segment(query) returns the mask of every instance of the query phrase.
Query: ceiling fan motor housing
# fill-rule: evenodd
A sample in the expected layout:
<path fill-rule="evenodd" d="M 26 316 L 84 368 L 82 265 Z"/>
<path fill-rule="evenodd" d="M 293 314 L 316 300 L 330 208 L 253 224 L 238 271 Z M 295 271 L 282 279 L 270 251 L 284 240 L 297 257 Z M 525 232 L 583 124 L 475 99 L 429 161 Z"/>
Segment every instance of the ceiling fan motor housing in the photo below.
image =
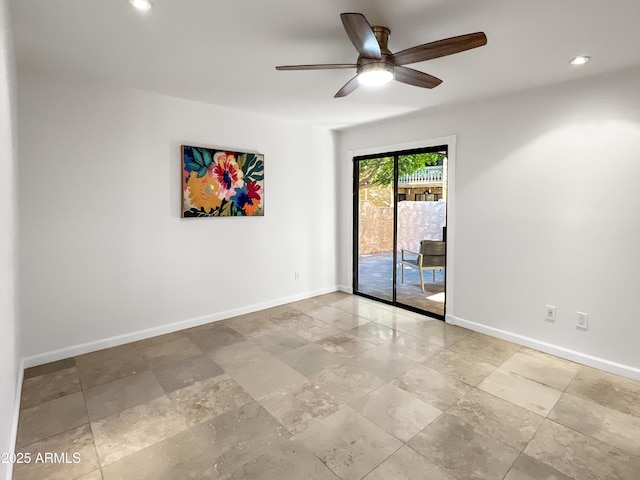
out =
<path fill-rule="evenodd" d="M 386 70 L 393 74 L 394 70 L 394 63 L 391 52 L 388 48 L 388 40 L 390 36 L 390 29 L 386 27 L 378 26 L 371 27 L 380 47 L 381 53 L 381 59 L 370 58 L 359 56 L 357 62 L 357 73 L 359 74 L 370 71 L 377 71 Z"/>

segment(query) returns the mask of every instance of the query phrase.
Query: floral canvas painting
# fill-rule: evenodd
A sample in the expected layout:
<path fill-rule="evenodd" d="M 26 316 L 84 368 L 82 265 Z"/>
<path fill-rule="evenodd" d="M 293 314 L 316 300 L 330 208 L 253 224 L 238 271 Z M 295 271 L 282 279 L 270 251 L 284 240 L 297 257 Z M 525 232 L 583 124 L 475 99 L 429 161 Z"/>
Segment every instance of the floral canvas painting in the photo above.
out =
<path fill-rule="evenodd" d="M 245 216 L 264 216 L 264 156 L 260 154 L 236 152 L 182 145 L 183 208 L 182 217 Z"/>

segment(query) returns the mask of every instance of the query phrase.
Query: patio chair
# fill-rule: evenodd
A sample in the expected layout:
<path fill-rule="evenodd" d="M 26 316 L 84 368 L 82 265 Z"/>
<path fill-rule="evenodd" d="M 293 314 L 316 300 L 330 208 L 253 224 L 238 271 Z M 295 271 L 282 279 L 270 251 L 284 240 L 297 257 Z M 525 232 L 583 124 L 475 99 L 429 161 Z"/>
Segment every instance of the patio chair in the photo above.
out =
<path fill-rule="evenodd" d="M 423 271 L 424 270 L 432 269 L 433 280 L 435 283 L 435 270 L 438 268 L 445 268 L 445 260 L 446 242 L 442 241 L 424 240 L 420 242 L 420 252 L 415 252 L 403 249 L 401 251 L 401 282 L 404 283 L 404 267 L 417 268 L 419 271 L 422 293 L 425 293 Z"/>

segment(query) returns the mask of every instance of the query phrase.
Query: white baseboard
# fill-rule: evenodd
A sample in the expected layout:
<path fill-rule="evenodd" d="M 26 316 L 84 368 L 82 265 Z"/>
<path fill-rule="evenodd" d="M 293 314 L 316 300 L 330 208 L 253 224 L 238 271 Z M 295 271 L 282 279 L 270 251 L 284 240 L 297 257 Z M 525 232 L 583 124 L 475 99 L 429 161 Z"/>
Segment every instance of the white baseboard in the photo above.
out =
<path fill-rule="evenodd" d="M 28 368 L 67 358 L 121 345 L 128 343 L 182 330 L 266 309 L 341 290 L 337 285 L 312 291 L 241 307 L 159 326 L 82 344 L 63 348 L 24 358 L 23 363 L 23 368 Z"/>
<path fill-rule="evenodd" d="M 464 319 L 451 315 L 447 315 L 445 319 L 447 323 L 458 326 L 489 335 L 538 350 L 569 360 L 585 365 L 632 379 L 640 381 L 640 369 L 626 365 L 614 362 L 570 349 L 531 338 Z"/>
<path fill-rule="evenodd" d="M 338 288 L 338 290 L 346 293 L 353 294 L 353 288 L 350 286 L 339 285 Z"/>

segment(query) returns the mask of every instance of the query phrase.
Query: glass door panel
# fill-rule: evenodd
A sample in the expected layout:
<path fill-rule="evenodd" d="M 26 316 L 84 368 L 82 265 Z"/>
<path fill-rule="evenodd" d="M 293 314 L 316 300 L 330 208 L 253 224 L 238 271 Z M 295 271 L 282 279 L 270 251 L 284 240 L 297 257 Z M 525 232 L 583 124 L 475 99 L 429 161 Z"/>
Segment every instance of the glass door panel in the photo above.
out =
<path fill-rule="evenodd" d="M 446 246 L 444 237 L 446 229 L 446 152 L 429 152 L 398 156 L 398 190 L 397 223 L 396 302 L 400 304 L 419 309 L 437 316 L 444 316 L 445 294 L 445 256 Z"/>
<path fill-rule="evenodd" d="M 394 156 L 357 160 L 356 168 L 357 190 L 356 208 L 357 230 L 357 242 L 355 247 L 357 258 L 356 266 L 355 291 L 367 295 L 390 302 L 394 302 L 394 225 L 395 221 L 394 204 L 394 181 L 395 177 Z"/>

